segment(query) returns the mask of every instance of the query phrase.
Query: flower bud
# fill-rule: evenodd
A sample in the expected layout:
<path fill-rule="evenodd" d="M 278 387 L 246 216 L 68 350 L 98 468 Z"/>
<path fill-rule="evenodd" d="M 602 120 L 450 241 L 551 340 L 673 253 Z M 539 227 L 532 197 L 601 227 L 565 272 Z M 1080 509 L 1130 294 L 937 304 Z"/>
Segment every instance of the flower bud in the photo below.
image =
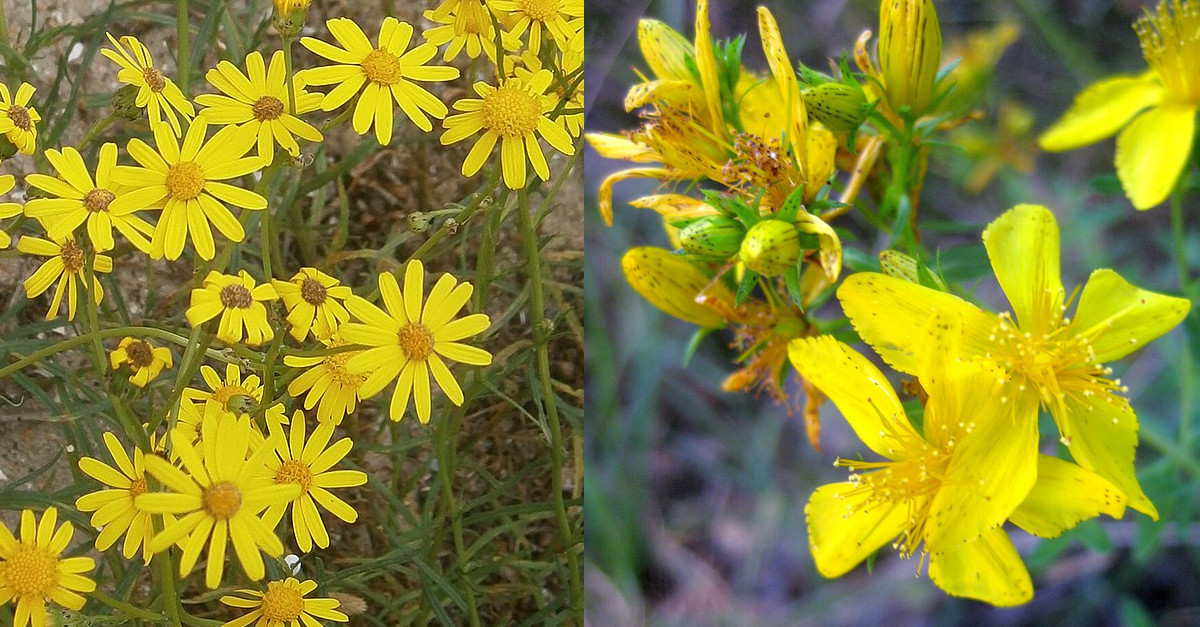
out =
<path fill-rule="evenodd" d="M 130 121 L 136 121 L 145 117 L 143 109 L 136 104 L 137 96 L 139 89 L 136 85 L 125 85 L 114 92 L 110 102 L 110 110 L 114 117 Z"/>
<path fill-rule="evenodd" d="M 429 230 L 433 221 L 433 216 L 422 212 L 417 211 L 409 214 L 406 219 L 409 230 L 414 233 L 423 233 Z"/>
<path fill-rule="evenodd" d="M 802 253 L 802 249 L 799 232 L 794 225 L 780 220 L 768 219 L 760 222 L 749 229 L 740 249 L 740 259 L 748 268 L 766 276 L 777 276 L 789 269 L 795 267 Z"/>
<path fill-rule="evenodd" d="M 695 301 L 705 290 L 723 292 L 724 297 L 732 303 L 733 298 L 728 289 L 720 283 L 710 286 L 713 280 L 684 257 L 673 254 L 667 250 L 651 247 L 638 247 L 628 251 L 622 258 L 622 267 L 627 280 L 634 290 L 663 311 L 673 316 L 705 328 L 717 328 L 725 326 L 725 320 L 713 310 Z"/>
<path fill-rule="evenodd" d="M 692 75 L 688 68 L 687 59 L 694 54 L 693 44 L 665 23 L 651 19 L 641 19 L 638 26 L 638 41 L 643 56 L 656 78 L 663 80 L 671 80 L 692 81 Z"/>
<path fill-rule="evenodd" d="M 861 90 L 841 83 L 827 83 L 803 90 L 802 94 L 810 116 L 814 117 L 828 128 L 835 131 L 849 131 L 862 124 L 866 117 L 866 98 Z"/>
<path fill-rule="evenodd" d="M 306 12 L 312 0 L 273 0 L 275 8 L 275 13 L 273 21 L 273 26 L 277 32 L 286 37 L 294 37 L 302 30 Z"/>
<path fill-rule="evenodd" d="M 710 216 L 696 221 L 684 228 L 679 235 L 680 246 L 686 251 L 693 254 L 719 258 L 727 258 L 738 253 L 746 232 L 742 224 L 735 219 L 725 216 Z"/>
<path fill-rule="evenodd" d="M 882 271 L 885 275 L 918 284 L 924 285 L 930 281 L 934 284 L 925 286 L 945 291 L 947 288 L 943 281 L 935 274 L 926 269 L 924 273 L 927 281 L 921 281 L 922 273 L 916 259 L 904 253 L 891 249 L 880 252 L 879 257 Z"/>
<path fill-rule="evenodd" d="M 908 105 L 914 116 L 922 114 L 932 101 L 934 84 L 940 67 L 942 47 L 940 27 L 932 0 L 881 0 L 879 55 L 881 70 L 889 104 L 894 111 Z"/>

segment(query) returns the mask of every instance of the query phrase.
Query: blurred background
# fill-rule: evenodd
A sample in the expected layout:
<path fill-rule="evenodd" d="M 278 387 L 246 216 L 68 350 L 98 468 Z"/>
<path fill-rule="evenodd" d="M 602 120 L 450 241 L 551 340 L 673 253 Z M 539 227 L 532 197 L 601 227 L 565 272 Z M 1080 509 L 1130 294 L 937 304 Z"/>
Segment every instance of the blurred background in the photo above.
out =
<path fill-rule="evenodd" d="M 1177 444 L 1181 414 L 1197 412 L 1195 367 L 1184 361 L 1189 339 L 1182 326 L 1151 346 L 1113 365 L 1140 416 L 1139 478 L 1163 517 L 1158 524 L 1131 510 L 1122 520 L 1094 519 L 1051 541 L 1013 531 L 1014 539 L 1034 578 L 1035 598 L 1025 606 L 1003 609 L 947 596 L 917 570 L 917 560 L 902 560 L 886 549 L 870 570 L 865 563 L 838 580 L 824 580 L 816 571 L 808 551 L 804 506 L 815 487 L 847 477 L 834 459 L 869 454 L 829 404 L 822 409 L 822 454 L 807 444 L 802 417 L 766 397 L 721 392 L 720 383 L 734 368 L 728 333 L 708 336 L 686 368 L 682 358 L 695 327 L 665 315 L 636 294 L 621 275 L 620 257 L 632 245 L 668 246 L 658 214 L 628 207 L 627 200 L 655 192 L 655 181 L 626 181 L 614 188 L 615 226 L 605 228 L 596 208 L 596 191 L 604 177 L 629 165 L 601 158 L 589 148 L 586 157 L 586 537 L 588 620 L 590 625 L 956 625 L 1200 625 L 1200 537 L 1196 454 Z M 1016 203 L 1044 204 L 1054 210 L 1062 229 L 1063 281 L 1069 292 L 1095 268 L 1114 267 L 1132 283 L 1151 290 L 1179 294 L 1167 206 L 1137 213 L 1122 194 L 1113 169 L 1114 140 L 1064 154 L 1041 154 L 1035 136 L 1063 113 L 1081 88 L 1110 74 L 1146 71 L 1132 23 L 1152 3 L 1067 0 L 937 1 L 944 42 L 944 64 L 969 54 L 961 45 L 968 37 L 1008 22 L 1020 29 L 976 107 L 986 115 L 948 136 L 953 145 L 935 148 L 921 202 L 924 244 L 958 261 L 946 274 L 995 311 L 1005 307 L 979 241 L 983 226 Z M 649 73 L 637 47 L 636 24 L 641 16 L 663 20 L 691 40 L 696 8 L 691 0 L 589 0 L 587 26 L 587 130 L 615 132 L 638 125 L 636 113 L 626 113 L 621 101 L 640 70 Z M 850 51 L 862 30 L 878 31 L 878 2 L 862 0 L 762 1 L 710 0 L 713 35 L 722 38 L 747 33 L 744 65 L 765 72 L 754 9 L 761 3 L 775 13 L 791 58 L 828 72 L 828 60 Z M 837 222 L 852 235 L 843 244 L 873 257 L 885 246 L 853 213 Z M 1190 268 L 1200 267 L 1200 206 L 1193 192 L 1184 207 Z M 1043 416 L 1043 451 L 1054 452 L 1054 426 Z M 793 378 L 789 387 L 794 404 L 804 399 Z M 834 302 L 817 316 L 839 316 Z"/>

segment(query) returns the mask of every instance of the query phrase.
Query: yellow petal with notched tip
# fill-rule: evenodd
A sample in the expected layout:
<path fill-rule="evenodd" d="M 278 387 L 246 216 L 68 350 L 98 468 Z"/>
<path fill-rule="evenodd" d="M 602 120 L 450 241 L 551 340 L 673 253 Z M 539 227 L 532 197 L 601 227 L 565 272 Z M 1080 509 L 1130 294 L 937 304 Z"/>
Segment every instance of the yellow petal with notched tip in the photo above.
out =
<path fill-rule="evenodd" d="M 1196 105 L 1167 103 L 1139 115 L 1118 137 L 1115 163 L 1118 176 L 1133 206 L 1139 210 L 1149 209 L 1162 203 L 1170 195 L 1187 163 L 1195 133 Z"/>

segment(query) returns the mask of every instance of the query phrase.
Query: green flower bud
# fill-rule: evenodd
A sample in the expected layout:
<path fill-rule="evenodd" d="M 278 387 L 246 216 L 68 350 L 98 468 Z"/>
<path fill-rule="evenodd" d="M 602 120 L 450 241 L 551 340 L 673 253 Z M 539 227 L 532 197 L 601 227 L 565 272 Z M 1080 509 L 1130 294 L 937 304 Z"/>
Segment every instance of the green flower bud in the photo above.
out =
<path fill-rule="evenodd" d="M 836 131 L 849 131 L 862 124 L 866 117 L 866 98 L 861 90 L 841 83 L 825 83 L 802 91 L 809 114 L 830 129 Z"/>
<path fill-rule="evenodd" d="M 766 276 L 777 276 L 789 269 L 795 267 L 802 253 L 802 249 L 799 232 L 795 226 L 780 220 L 767 219 L 753 226 L 747 233 L 740 250 L 740 259 L 748 268 Z"/>
<path fill-rule="evenodd" d="M 727 258 L 737 254 L 746 234 L 744 226 L 735 219 L 725 216 L 711 216 L 699 220 L 687 226 L 680 232 L 679 239 L 682 248 L 689 253 L 710 257 Z"/>
<path fill-rule="evenodd" d="M 936 289 L 946 291 L 948 286 L 935 274 L 918 264 L 916 259 L 904 253 L 893 250 L 884 250 L 879 255 L 882 272 L 889 276 Z M 924 274 L 925 281 L 921 280 Z"/>
<path fill-rule="evenodd" d="M 145 117 L 143 109 L 136 104 L 137 96 L 139 89 L 136 85 L 126 85 L 115 91 L 110 103 L 111 113 L 118 118 L 130 121 L 135 121 Z"/>

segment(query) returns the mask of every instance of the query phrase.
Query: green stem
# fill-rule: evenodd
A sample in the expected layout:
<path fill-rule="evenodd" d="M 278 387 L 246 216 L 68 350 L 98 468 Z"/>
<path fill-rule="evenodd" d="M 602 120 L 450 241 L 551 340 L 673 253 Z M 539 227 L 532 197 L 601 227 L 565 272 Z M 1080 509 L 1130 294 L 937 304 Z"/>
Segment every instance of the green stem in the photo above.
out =
<path fill-rule="evenodd" d="M 1183 447 L 1176 444 L 1152 429 L 1143 428 L 1139 432 L 1139 439 L 1146 444 L 1159 451 L 1176 462 L 1180 467 L 1195 478 L 1200 478 L 1200 462 L 1189 455 Z"/>
<path fill-rule="evenodd" d="M 1186 191 L 1182 176 L 1171 197 L 1171 224 L 1174 255 L 1179 277 L 1181 294 L 1186 298 L 1193 298 L 1191 278 L 1186 258 L 1185 229 L 1182 212 L 1183 198 Z M 1180 421 L 1178 429 L 1178 440 L 1183 450 L 1188 451 L 1191 444 L 1192 398 L 1190 383 L 1195 380 L 1193 354 L 1186 342 L 1181 354 L 1180 375 Z M 1192 341 L 1198 341 L 1200 338 L 1192 338 Z"/>
<path fill-rule="evenodd" d="M 1184 191 L 1183 179 L 1187 177 L 1182 177 L 1171 197 L 1171 219 L 1172 237 L 1175 261 L 1179 275 L 1180 286 L 1182 294 L 1186 297 L 1190 297 L 1191 281 L 1185 253 L 1185 229 L 1183 219 L 1182 210 Z"/>
<path fill-rule="evenodd" d="M 562 433 L 549 369 L 548 338 L 537 336 L 545 330 L 545 301 L 537 234 L 531 217 L 527 187 L 518 191 L 519 204 L 518 208 L 527 275 L 531 285 L 531 292 L 529 304 L 530 324 L 534 331 L 537 348 L 537 369 L 551 434 L 551 454 L 553 465 L 551 477 L 555 511 L 566 557 L 570 581 L 570 604 L 572 613 L 580 625 L 583 621 L 583 584 L 576 553 L 576 543 L 563 498 L 562 474 L 564 451 Z"/>
<path fill-rule="evenodd" d="M 154 337 L 182 345 L 187 345 L 188 341 L 173 333 L 151 327 L 135 326 L 127 326 L 88 332 L 62 341 L 33 353 L 0 369 L 0 380 L 22 369 L 45 359 L 55 354 L 87 343 L 96 339 L 102 340 L 116 337 L 141 335 L 150 337 Z"/>
<path fill-rule="evenodd" d="M 188 98 L 190 83 L 191 59 L 189 25 L 189 0 L 176 0 L 177 16 L 177 45 L 178 85 L 183 94 Z"/>
<path fill-rule="evenodd" d="M 296 103 L 295 88 L 293 77 L 292 45 L 294 37 L 286 34 L 283 38 L 283 48 L 285 68 L 285 79 L 287 87 L 290 106 L 288 112 L 292 115 L 296 115 L 297 109 Z"/>
<path fill-rule="evenodd" d="M 6 16 L 3 2 L 0 2 L 0 43 L 12 47 L 10 42 Z"/>
<path fill-rule="evenodd" d="M 97 136 L 111 125 L 116 120 L 116 116 L 111 113 L 95 123 L 88 131 L 83 138 L 76 146 L 81 150 L 83 149 L 96 139 Z"/>
<path fill-rule="evenodd" d="M 163 614 L 144 609 L 112 597 L 97 589 L 87 595 L 100 602 L 121 612 L 123 618 L 139 618 L 151 621 L 156 624 L 160 624 L 166 621 L 167 617 Z"/>
<path fill-rule="evenodd" d="M 92 337 L 92 347 L 94 355 L 94 367 L 98 377 L 103 378 L 106 361 L 106 357 L 102 341 L 96 333 L 99 329 L 98 317 L 96 309 L 98 305 L 94 296 L 96 286 L 94 265 L 97 253 L 93 253 L 85 265 L 84 288 L 84 296 L 85 300 L 83 304 L 86 308 L 87 331 Z"/>
<path fill-rule="evenodd" d="M 163 603 L 169 624 L 175 627 L 181 627 L 182 606 L 177 591 L 177 577 L 173 561 L 168 553 L 162 553 L 154 560 L 157 566 L 162 592 Z"/>
<path fill-rule="evenodd" d="M 457 561 L 463 580 L 462 588 L 469 611 L 469 620 L 471 627 L 479 627 L 480 621 L 473 586 L 469 577 L 465 545 L 463 537 L 461 512 L 453 493 L 452 484 L 455 468 L 455 463 L 452 452 L 457 449 L 462 408 L 460 405 L 440 422 L 435 445 L 438 462 L 438 473 L 442 491 L 446 506 L 442 511 L 450 516 Z"/>

